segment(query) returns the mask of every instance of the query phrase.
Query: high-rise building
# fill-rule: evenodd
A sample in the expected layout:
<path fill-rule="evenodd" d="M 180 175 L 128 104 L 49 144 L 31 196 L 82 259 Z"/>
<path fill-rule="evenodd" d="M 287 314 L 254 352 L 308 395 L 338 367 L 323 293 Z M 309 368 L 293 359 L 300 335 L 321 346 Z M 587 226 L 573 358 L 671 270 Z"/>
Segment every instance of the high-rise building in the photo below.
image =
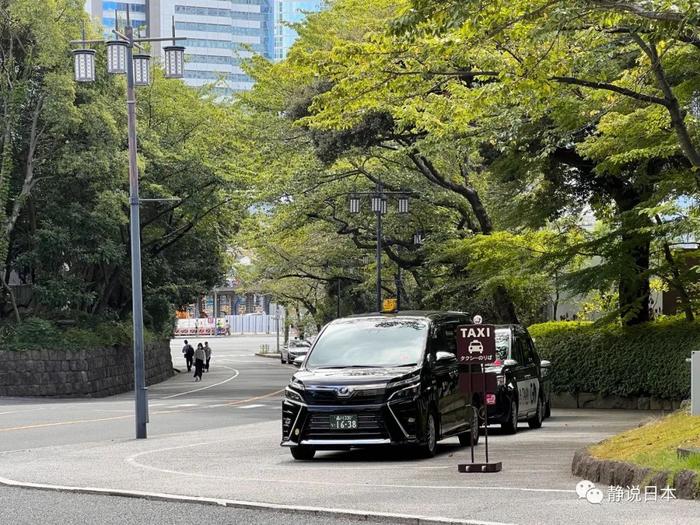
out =
<path fill-rule="evenodd" d="M 275 60 L 281 60 L 286 58 L 288 51 L 298 36 L 295 30 L 288 24 L 296 24 L 304 21 L 307 13 L 314 12 L 321 10 L 324 4 L 324 0 L 274 0 L 274 56 Z"/>
<path fill-rule="evenodd" d="M 272 0 L 124 0 L 117 2 L 98 0 L 86 0 L 86 8 L 91 15 L 102 23 L 107 34 L 115 27 L 115 10 L 119 11 L 119 25 L 123 25 L 124 12 L 128 4 L 134 26 L 143 25 L 148 36 L 166 36 L 170 34 L 173 20 L 178 37 L 185 37 L 185 82 L 195 88 L 218 81 L 217 94 L 226 96 L 238 91 L 250 89 L 253 83 L 241 67 L 241 61 L 257 53 L 271 59 L 274 54 Z M 152 51 L 156 56 L 160 54 L 160 45 L 155 45 Z"/>

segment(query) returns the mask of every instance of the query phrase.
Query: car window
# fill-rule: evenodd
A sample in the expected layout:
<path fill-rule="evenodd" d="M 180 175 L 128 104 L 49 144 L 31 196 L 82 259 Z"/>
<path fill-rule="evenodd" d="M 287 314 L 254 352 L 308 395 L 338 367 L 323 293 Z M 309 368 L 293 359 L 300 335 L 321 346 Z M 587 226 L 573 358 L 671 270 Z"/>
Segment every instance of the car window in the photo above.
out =
<path fill-rule="evenodd" d="M 509 358 L 510 344 L 510 329 L 495 329 L 495 335 L 496 349 L 497 359 L 502 361 Z"/>
<path fill-rule="evenodd" d="M 528 337 L 526 340 L 526 344 L 533 363 L 538 365 L 538 367 L 540 363 L 540 359 L 538 354 L 537 353 L 531 338 Z"/>
<path fill-rule="evenodd" d="M 329 325 L 317 339 L 306 363 L 307 368 L 383 367 L 412 366 L 422 362 L 428 331 L 428 320 L 413 318 L 379 318 L 354 318 L 337 321 Z"/>
<path fill-rule="evenodd" d="M 436 326 L 436 339 L 434 340 L 433 347 L 435 351 L 450 352 L 448 353 L 456 354 L 456 329 L 459 324 L 458 321 L 442 323 Z"/>
<path fill-rule="evenodd" d="M 519 365 L 526 364 L 522 349 L 522 339 L 516 335 L 512 348 L 512 353 L 511 358 L 517 361 Z"/>

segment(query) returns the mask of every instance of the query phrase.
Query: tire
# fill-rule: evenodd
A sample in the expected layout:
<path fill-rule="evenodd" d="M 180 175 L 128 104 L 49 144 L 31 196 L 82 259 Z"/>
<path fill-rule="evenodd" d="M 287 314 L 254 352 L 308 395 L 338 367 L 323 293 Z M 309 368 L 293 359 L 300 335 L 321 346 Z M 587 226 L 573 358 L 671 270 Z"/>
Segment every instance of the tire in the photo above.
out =
<path fill-rule="evenodd" d="M 551 417 L 551 402 L 549 401 L 548 400 L 545 406 L 545 410 L 544 417 L 547 418 Z"/>
<path fill-rule="evenodd" d="M 427 414 L 424 431 L 425 439 L 425 443 L 419 447 L 420 456 L 424 458 L 431 458 L 435 456 L 437 451 L 438 429 L 436 419 L 434 413 L 431 411 Z"/>
<path fill-rule="evenodd" d="M 545 409 L 543 399 L 540 397 L 538 400 L 536 412 L 533 417 L 528 419 L 528 424 L 531 429 L 536 429 L 541 427 L 543 422 Z"/>
<path fill-rule="evenodd" d="M 300 445 L 301 446 L 294 446 L 290 447 L 291 454 L 295 460 L 312 460 L 315 454 L 316 450 L 312 447 Z"/>
<path fill-rule="evenodd" d="M 518 410 L 518 405 L 516 401 L 512 399 L 510 413 L 507 421 L 501 424 L 501 429 L 507 434 L 513 434 L 517 433 L 517 428 L 518 420 L 517 416 Z"/>
<path fill-rule="evenodd" d="M 461 446 L 468 446 L 472 445 L 476 446 L 479 441 L 479 424 L 480 420 L 477 407 L 472 407 L 472 418 L 470 431 L 462 433 L 458 435 L 459 441 Z"/>
<path fill-rule="evenodd" d="M 286 364 L 286 360 L 281 356 L 280 358 L 281 364 Z"/>

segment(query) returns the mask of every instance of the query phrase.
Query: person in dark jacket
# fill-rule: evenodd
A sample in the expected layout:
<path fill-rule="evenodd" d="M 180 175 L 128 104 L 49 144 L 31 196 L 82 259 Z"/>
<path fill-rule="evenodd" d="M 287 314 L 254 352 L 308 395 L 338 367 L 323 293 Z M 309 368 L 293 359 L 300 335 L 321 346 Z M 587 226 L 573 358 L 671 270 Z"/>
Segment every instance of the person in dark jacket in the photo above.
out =
<path fill-rule="evenodd" d="M 195 365 L 194 382 L 201 381 L 204 364 L 206 358 L 204 349 L 202 344 L 199 343 L 194 353 L 194 367 Z"/>
<path fill-rule="evenodd" d="M 204 345 L 205 357 L 205 365 L 204 367 L 207 372 L 209 371 L 209 368 L 211 356 L 212 353 L 211 348 L 208 343 L 208 342 L 205 341 Z"/>
<path fill-rule="evenodd" d="M 186 360 L 187 369 L 188 373 L 191 369 L 193 364 L 193 357 L 195 352 L 193 347 L 185 339 L 184 344 L 182 351 Z"/>

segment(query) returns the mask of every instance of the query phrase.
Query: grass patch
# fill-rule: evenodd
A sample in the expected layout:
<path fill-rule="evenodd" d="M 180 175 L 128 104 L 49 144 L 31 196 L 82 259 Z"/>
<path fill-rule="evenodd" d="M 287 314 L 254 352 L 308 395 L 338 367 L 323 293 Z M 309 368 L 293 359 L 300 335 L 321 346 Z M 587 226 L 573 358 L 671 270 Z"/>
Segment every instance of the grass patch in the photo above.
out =
<path fill-rule="evenodd" d="M 693 470 L 700 473 L 700 455 L 693 455 L 688 458 L 679 459 L 676 450 L 678 446 L 686 446 L 700 448 L 700 416 L 690 416 L 688 410 L 680 410 L 668 416 L 650 422 L 642 426 L 622 433 L 607 439 L 591 448 L 590 453 L 597 458 L 624 461 L 657 470 L 667 470 L 675 473 L 681 470 Z"/>

